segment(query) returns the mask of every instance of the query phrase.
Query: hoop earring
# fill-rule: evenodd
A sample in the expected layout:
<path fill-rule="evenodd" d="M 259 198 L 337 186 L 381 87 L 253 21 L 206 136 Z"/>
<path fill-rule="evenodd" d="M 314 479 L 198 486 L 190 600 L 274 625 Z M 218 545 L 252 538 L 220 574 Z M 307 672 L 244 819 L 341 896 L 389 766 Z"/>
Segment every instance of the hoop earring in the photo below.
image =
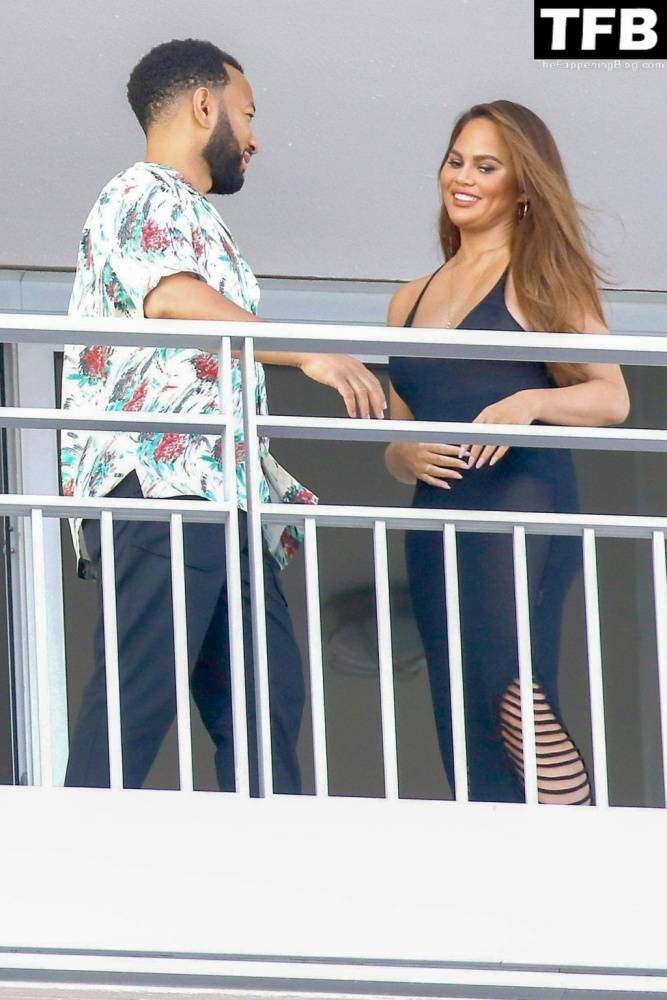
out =
<path fill-rule="evenodd" d="M 518 217 L 519 221 L 523 221 L 527 215 L 529 210 L 529 202 L 521 202 L 519 209 Z"/>

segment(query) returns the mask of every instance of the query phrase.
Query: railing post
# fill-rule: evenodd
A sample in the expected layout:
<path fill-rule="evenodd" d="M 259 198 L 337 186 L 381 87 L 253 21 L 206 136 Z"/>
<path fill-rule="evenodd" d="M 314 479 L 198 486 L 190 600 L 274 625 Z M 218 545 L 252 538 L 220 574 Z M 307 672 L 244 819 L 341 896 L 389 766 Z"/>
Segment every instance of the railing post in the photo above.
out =
<path fill-rule="evenodd" d="M 603 679 L 602 668 L 599 604 L 599 598 L 595 533 L 593 529 L 585 528 L 583 534 L 584 580 L 590 703 L 595 795 L 596 805 L 604 807 L 609 805 Z"/>
<path fill-rule="evenodd" d="M 538 798 L 533 686 L 529 599 L 525 527 L 516 525 L 513 530 L 515 593 L 519 667 L 523 754 L 525 798 L 527 804 L 537 804 Z"/>
<path fill-rule="evenodd" d="M 314 755 L 315 789 L 317 797 L 326 797 L 328 793 L 328 777 L 325 704 L 324 695 L 319 580 L 316 524 L 312 518 L 307 517 L 305 523 L 304 553 L 305 557 L 307 614 L 312 726 Z"/>
<path fill-rule="evenodd" d="M 259 441 L 256 420 L 256 376 L 254 352 L 252 338 L 248 337 L 244 339 L 242 355 L 243 402 L 248 520 L 248 539 L 252 601 L 252 625 L 254 678 L 257 733 L 258 786 L 260 796 L 272 796 L 273 784 L 267 644 L 266 629 L 264 580 L 264 556 L 261 514 Z"/>
<path fill-rule="evenodd" d="M 667 805 L 667 562 L 665 552 L 666 532 L 656 531 L 652 537 L 653 570 L 654 580 L 654 595 L 660 705 L 663 782 L 665 805 Z"/>
<path fill-rule="evenodd" d="M 47 636 L 47 622 L 43 512 L 39 509 L 33 509 L 31 516 L 31 528 L 33 567 L 33 598 L 35 629 L 35 648 L 37 675 L 39 730 L 39 783 L 43 786 L 50 787 L 53 783 L 50 696 L 50 685 L 49 654 Z"/>
<path fill-rule="evenodd" d="M 374 555 L 377 619 L 379 665 L 385 797 L 391 800 L 397 800 L 399 795 L 396 728 L 391 623 L 388 574 L 386 522 L 382 521 L 374 521 Z"/>
<path fill-rule="evenodd" d="M 102 562 L 103 618 L 105 658 L 109 767 L 111 789 L 123 789 L 122 736 L 117 626 L 114 540 L 112 514 L 108 511 L 102 511 L 100 519 L 101 557 Z"/>
<path fill-rule="evenodd" d="M 456 527 L 451 523 L 445 525 L 443 534 L 448 654 L 452 716 L 452 735 L 454 760 L 455 794 L 456 802 L 468 802 L 468 783 L 464 693 L 458 572 Z"/>
<path fill-rule="evenodd" d="M 235 439 L 235 417 L 233 401 L 233 366 L 230 337 L 223 337 L 220 343 L 218 365 L 218 391 L 220 412 L 227 418 L 223 433 L 223 469 L 225 493 L 225 500 L 229 507 L 225 527 L 225 546 L 229 641 L 235 780 L 235 789 L 238 794 L 247 797 L 249 793 L 248 739 L 244 653 L 241 581 L 241 569 L 238 524 L 236 454 Z"/>
<path fill-rule="evenodd" d="M 190 705 L 189 666 L 188 650 L 183 527 L 182 514 L 172 514 L 170 520 L 170 537 L 172 600 L 176 701 L 177 731 L 180 790 L 193 791 L 191 726 Z"/>

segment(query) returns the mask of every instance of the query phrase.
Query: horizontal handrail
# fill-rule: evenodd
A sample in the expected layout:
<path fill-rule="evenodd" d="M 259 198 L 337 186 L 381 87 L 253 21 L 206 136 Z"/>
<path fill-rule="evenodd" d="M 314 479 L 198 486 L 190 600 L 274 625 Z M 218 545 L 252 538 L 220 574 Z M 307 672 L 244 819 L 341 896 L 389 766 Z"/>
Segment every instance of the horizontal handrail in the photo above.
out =
<path fill-rule="evenodd" d="M 130 431 L 134 432 L 167 430 L 173 433 L 177 432 L 207 434 L 219 434 L 227 424 L 227 418 L 220 414 L 205 415 L 156 411 L 94 411 L 42 408 L 0 407 L 0 427 L 34 429 Z"/>
<path fill-rule="evenodd" d="M 407 530 L 427 530 L 442 531 L 444 524 L 454 524 L 459 530 L 475 532 L 510 533 L 514 526 L 523 526 L 528 534 L 566 535 L 581 537 L 585 529 L 591 528 L 601 537 L 650 539 L 656 531 L 667 531 L 667 517 L 622 515 L 566 514 L 504 511 L 412 508 L 369 506 L 301 505 L 261 504 L 259 509 L 264 523 L 284 523 L 287 513 L 290 523 L 303 527 L 307 519 L 312 519 L 321 527 L 369 527 L 378 520 L 386 523 L 387 528 Z"/>
<path fill-rule="evenodd" d="M 281 417 L 269 416 L 256 419 L 258 431 L 268 437 L 326 440 L 343 440 L 377 442 L 406 441 L 454 441 L 458 443 L 496 443 L 519 447 L 568 448 L 578 450 L 600 450 L 667 453 L 667 430 L 627 428 L 565 427 L 549 425 L 520 426 L 499 424 L 487 425 L 468 422 L 441 422 L 332 418 Z M 219 414 L 204 415 L 161 412 L 96 411 L 44 408 L 0 407 L 0 427 L 34 429 L 121 431 L 163 431 L 219 435 L 227 425 L 227 418 Z"/>
<path fill-rule="evenodd" d="M 287 504 L 260 504 L 261 519 L 264 523 L 283 524 L 287 521 L 298 526 L 304 526 L 307 519 L 313 519 L 320 526 L 371 527 L 375 521 L 384 521 L 388 528 L 410 530 L 442 530 L 444 524 L 453 524 L 462 531 L 503 533 L 510 532 L 514 526 L 523 526 L 528 534 L 542 534 L 582 536 L 584 529 L 594 529 L 598 537 L 652 539 L 654 532 L 667 532 L 667 517 L 654 516 L 537 513 L 531 512 L 412 508 L 377 506 L 350 506 Z M 169 521 L 173 513 L 181 514 L 184 521 L 209 522 L 226 520 L 229 515 L 229 504 L 209 501 L 165 499 L 125 499 L 105 497 L 92 498 L 2 494 L 0 498 L 0 516 L 15 515 L 30 515 L 33 509 L 42 510 L 44 517 L 65 518 L 99 518 L 103 512 L 110 512 L 117 520 Z"/>
<path fill-rule="evenodd" d="M 45 517 L 60 518 L 82 518 L 99 519 L 101 514 L 108 511 L 118 520 L 169 521 L 173 513 L 180 514 L 187 522 L 210 522 L 218 520 L 222 523 L 229 519 L 230 505 L 226 503 L 200 500 L 184 500 L 152 498 L 131 499 L 104 497 L 95 498 L 62 496 L 7 494 L 1 494 L 0 499 L 0 516 L 14 516 L 29 515 L 33 509 L 41 510 Z"/>
<path fill-rule="evenodd" d="M 667 338 L 638 334 L 578 336 L 566 333 L 509 332 L 477 330 L 412 329 L 408 338 L 403 329 L 380 326 L 352 326 L 332 324 L 264 323 L 248 327 L 247 323 L 204 321 L 130 319 L 92 319 L 24 314 L 0 314 L 0 342 L 21 343 L 103 345 L 178 348 L 188 347 L 216 351 L 223 337 L 229 337 L 235 351 L 251 336 L 256 350 L 341 353 L 497 360 L 603 362 L 647 366 L 667 366 Z"/>
<path fill-rule="evenodd" d="M 260 432 L 269 437 L 329 440 L 375 441 L 379 442 L 402 441 L 474 443 L 499 443 L 513 446 L 654 452 L 667 452 L 667 430 L 656 430 L 629 428 L 609 428 L 539 425 L 480 424 L 469 422 L 446 422 L 379 420 L 268 416 L 256 418 L 256 426 Z"/>

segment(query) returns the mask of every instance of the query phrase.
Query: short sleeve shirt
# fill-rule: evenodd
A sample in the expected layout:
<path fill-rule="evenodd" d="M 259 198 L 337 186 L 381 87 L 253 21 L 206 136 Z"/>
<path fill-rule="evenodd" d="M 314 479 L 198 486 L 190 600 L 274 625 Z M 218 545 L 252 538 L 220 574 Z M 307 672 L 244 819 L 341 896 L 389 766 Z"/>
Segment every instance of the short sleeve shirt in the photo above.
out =
<path fill-rule="evenodd" d="M 143 317 L 144 299 L 164 276 L 186 272 L 195 275 L 241 307 L 256 314 L 259 297 L 258 282 L 214 206 L 177 171 L 154 163 L 140 162 L 116 176 L 103 189 L 86 222 L 81 239 L 69 314 L 78 317 Z M 219 412 L 218 360 L 208 352 L 194 349 L 165 349 L 148 347 L 70 346 L 65 351 L 63 378 L 63 409 L 213 414 Z M 132 471 L 136 471 L 145 497 L 162 498 L 188 494 L 219 502 L 224 496 L 221 437 L 181 433 L 63 431 L 61 461 L 63 494 L 70 496 L 105 496 Z M 259 438 L 261 501 L 315 502 L 316 498 L 279 467 L 270 454 L 268 439 Z M 232 413 L 236 460 L 237 504 L 247 510 L 245 451 L 242 415 L 241 370 L 236 358 L 232 366 Z M 301 534 L 292 525 L 276 531 L 265 527 L 266 544 L 279 565 L 284 565 L 298 546 Z M 256 413 L 268 413 L 263 366 L 256 364 Z M 84 556 L 79 565 L 80 575 L 90 575 Z M 80 558 L 78 524 L 73 534 Z"/>

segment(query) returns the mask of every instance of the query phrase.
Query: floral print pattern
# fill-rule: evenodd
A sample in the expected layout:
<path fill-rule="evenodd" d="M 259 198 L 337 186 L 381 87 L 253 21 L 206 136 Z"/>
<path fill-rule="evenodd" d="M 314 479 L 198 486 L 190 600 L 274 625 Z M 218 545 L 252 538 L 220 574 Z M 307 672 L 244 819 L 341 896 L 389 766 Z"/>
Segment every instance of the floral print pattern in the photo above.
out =
<path fill-rule="evenodd" d="M 214 206 L 177 171 L 158 164 L 139 162 L 112 179 L 102 191 L 86 222 L 80 244 L 69 315 L 80 317 L 142 317 L 144 299 L 165 275 L 187 272 L 197 276 L 240 306 L 256 314 L 259 297 L 258 283 Z M 159 412 L 219 413 L 218 362 L 210 353 L 191 349 L 170 349 L 146 347 L 67 346 L 63 374 L 63 409 Z M 145 497 L 197 496 L 218 502 L 224 497 L 221 437 L 192 434 L 66 431 L 62 436 L 61 461 L 62 491 L 66 496 L 98 496 L 107 494 L 127 475 L 135 469 Z M 259 438 L 261 502 L 314 503 L 317 499 L 283 470 L 270 455 L 268 439 Z M 238 507 L 247 510 L 246 459 L 242 414 L 241 371 L 238 360 L 233 359 L 231 408 L 235 446 Z M 281 568 L 298 548 L 302 535 L 296 527 L 264 526 L 267 546 Z M 261 415 L 268 413 L 263 366 L 256 364 L 256 411 Z M 90 575 L 90 566 L 81 547 L 79 521 L 72 525 L 81 576 Z"/>

